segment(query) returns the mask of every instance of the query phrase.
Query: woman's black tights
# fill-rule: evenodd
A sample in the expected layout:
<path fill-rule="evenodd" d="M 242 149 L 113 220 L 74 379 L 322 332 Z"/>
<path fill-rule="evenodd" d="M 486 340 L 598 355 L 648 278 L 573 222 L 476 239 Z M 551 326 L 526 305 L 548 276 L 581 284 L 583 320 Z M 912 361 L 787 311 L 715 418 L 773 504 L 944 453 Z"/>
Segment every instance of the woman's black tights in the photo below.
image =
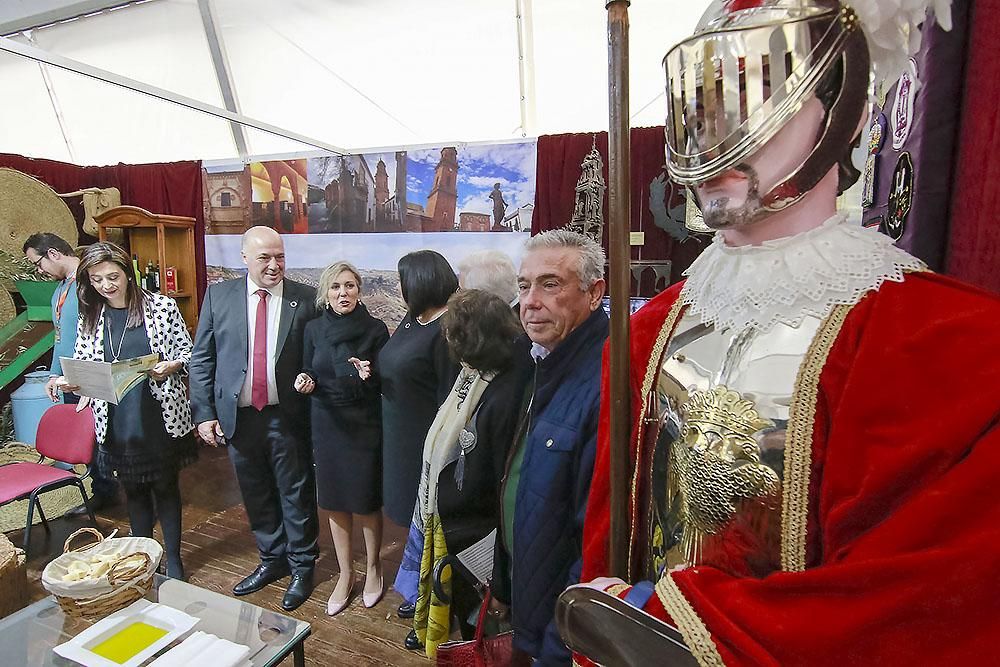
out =
<path fill-rule="evenodd" d="M 181 505 L 177 474 L 173 473 L 154 482 L 134 484 L 124 484 L 132 536 L 152 537 L 155 524 L 158 518 L 163 533 L 167 563 L 167 576 L 183 580 L 184 572 L 180 552 L 181 522 Z"/>

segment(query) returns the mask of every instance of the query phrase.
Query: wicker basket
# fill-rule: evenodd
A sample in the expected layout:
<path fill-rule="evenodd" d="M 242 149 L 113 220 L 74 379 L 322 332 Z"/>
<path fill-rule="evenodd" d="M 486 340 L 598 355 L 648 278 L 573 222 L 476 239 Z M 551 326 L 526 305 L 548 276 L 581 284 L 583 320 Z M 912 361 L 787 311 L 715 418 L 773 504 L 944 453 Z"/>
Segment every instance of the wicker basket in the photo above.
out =
<path fill-rule="evenodd" d="M 151 587 L 156 568 L 162 555 L 162 548 L 154 539 L 137 537 L 121 538 L 106 538 L 98 531 L 92 528 L 82 528 L 68 537 L 64 545 L 64 553 L 46 566 L 42 579 L 43 586 L 52 594 L 65 613 L 72 616 L 86 618 L 104 616 L 127 606 L 145 595 Z M 92 583 L 84 582 L 65 584 L 60 580 L 69 563 L 78 558 L 81 551 L 91 554 L 112 554 L 119 557 L 104 576 Z M 89 534 L 97 538 L 95 542 L 76 548 L 71 548 L 72 541 L 82 534 Z"/>
<path fill-rule="evenodd" d="M 4 617 L 24 607 L 27 603 L 28 592 L 24 550 L 15 548 L 4 534 L 0 532 L 0 617 Z"/>

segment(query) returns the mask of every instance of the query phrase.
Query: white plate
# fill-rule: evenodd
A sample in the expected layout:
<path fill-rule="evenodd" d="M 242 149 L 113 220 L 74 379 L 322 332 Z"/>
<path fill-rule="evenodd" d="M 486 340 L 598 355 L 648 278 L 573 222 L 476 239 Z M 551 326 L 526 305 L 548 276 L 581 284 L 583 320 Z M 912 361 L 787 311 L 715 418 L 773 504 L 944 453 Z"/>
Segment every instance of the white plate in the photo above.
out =
<path fill-rule="evenodd" d="M 198 623 L 198 619 L 170 607 L 140 599 L 128 607 L 108 616 L 82 632 L 72 639 L 54 648 L 55 653 L 87 667 L 137 667 L 152 656 L 189 631 Z M 135 622 L 142 622 L 166 631 L 165 635 L 154 642 L 124 663 L 117 663 L 94 653 L 91 649 Z"/>

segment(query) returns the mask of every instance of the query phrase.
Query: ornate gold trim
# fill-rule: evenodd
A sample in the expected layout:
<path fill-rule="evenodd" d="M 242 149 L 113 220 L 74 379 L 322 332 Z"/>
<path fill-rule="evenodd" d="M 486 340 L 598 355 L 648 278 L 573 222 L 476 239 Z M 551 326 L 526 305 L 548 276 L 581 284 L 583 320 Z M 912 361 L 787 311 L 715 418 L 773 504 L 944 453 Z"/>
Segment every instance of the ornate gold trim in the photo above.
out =
<path fill-rule="evenodd" d="M 853 305 L 837 305 L 821 324 L 808 349 L 798 372 L 792 397 L 786 434 L 782 508 L 781 559 L 782 571 L 803 571 L 806 565 L 807 526 L 809 506 L 809 488 L 811 472 L 812 445 L 819 380 L 829 354 Z"/>
<path fill-rule="evenodd" d="M 642 455 L 642 445 L 645 422 L 645 410 L 648 403 L 648 398 L 659 369 L 662 356 L 680 315 L 685 307 L 679 296 L 677 300 L 673 303 L 662 325 L 652 348 L 643 380 L 640 398 L 639 419 L 636 431 L 635 448 L 636 459 L 633 463 L 633 472 L 630 497 L 633 504 L 637 501 L 637 485 L 641 467 Z M 634 578 L 632 570 L 633 550 L 636 539 L 636 525 L 638 514 L 637 508 L 633 505 L 630 514 L 630 529 L 626 567 L 627 577 L 630 581 Z"/>
<path fill-rule="evenodd" d="M 693 655 L 702 667 L 724 667 L 724 663 L 712 638 L 711 634 L 668 572 L 660 578 L 655 587 L 656 592 L 662 604 L 680 631 Z"/>
<path fill-rule="evenodd" d="M 614 584 L 608 587 L 605 591 L 608 594 L 615 597 L 619 597 L 622 592 L 630 588 L 629 584 L 622 583 L 618 584 Z"/>

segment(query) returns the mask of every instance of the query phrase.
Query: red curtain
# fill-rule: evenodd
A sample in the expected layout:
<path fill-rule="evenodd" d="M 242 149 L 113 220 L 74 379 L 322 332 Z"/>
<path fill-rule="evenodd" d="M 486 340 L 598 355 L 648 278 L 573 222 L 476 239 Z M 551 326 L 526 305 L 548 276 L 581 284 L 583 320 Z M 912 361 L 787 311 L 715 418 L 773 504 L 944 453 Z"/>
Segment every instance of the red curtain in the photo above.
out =
<path fill-rule="evenodd" d="M 51 160 L 27 158 L 19 155 L 0 153 L 0 166 L 14 169 L 38 178 L 58 192 L 65 193 L 88 187 L 117 187 L 121 194 L 122 204 L 141 207 L 153 213 L 191 217 L 195 218 L 195 243 L 197 278 L 199 295 L 205 291 L 204 205 L 201 161 L 132 165 L 120 164 L 112 166 L 86 167 Z M 81 243 L 89 243 L 97 240 L 82 231 L 83 210 L 81 197 L 66 200 L 77 221 Z"/>
<path fill-rule="evenodd" d="M 632 260 L 672 260 L 670 283 L 680 280 L 682 273 L 707 244 L 707 237 L 689 237 L 683 241 L 676 240 L 656 223 L 651 209 L 650 192 L 656 197 L 665 184 L 660 202 L 653 202 L 660 212 L 678 206 L 683 200 L 677 189 L 670 186 L 665 173 L 665 143 L 663 130 L 663 126 L 631 129 L 630 181 L 631 185 L 631 232 L 644 231 L 644 245 L 632 247 Z M 604 180 L 608 182 L 608 136 L 606 132 L 540 136 L 537 143 L 537 158 L 535 204 L 532 220 L 532 234 L 564 226 L 572 219 L 576 199 L 575 188 L 581 173 L 581 163 L 595 144 L 602 158 Z M 641 284 L 633 283 L 632 294 L 646 296 L 653 294 L 653 275 L 648 272 L 643 274 Z M 605 228 L 603 244 L 607 250 L 608 196 L 605 192 L 604 207 Z M 656 292 L 665 287 L 661 282 Z"/>
<path fill-rule="evenodd" d="M 972 4 L 961 123 L 959 137 L 957 168 L 952 201 L 950 234 L 947 258 L 947 273 L 983 288 L 1000 293 L 1000 224 L 997 220 L 1000 209 L 1000 108 L 996 101 L 1000 93 L 1000 61 L 994 50 L 994 40 L 1000 32 L 1000 0 L 976 0 Z"/>

